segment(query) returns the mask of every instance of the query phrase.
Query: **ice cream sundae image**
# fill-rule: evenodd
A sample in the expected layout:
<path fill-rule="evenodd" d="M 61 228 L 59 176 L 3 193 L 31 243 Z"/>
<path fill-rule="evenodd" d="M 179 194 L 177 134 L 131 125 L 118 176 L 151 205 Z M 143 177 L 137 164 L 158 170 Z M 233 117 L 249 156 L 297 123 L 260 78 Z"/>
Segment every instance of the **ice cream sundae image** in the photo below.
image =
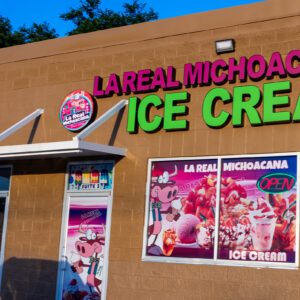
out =
<path fill-rule="evenodd" d="M 199 246 L 200 247 L 205 249 L 209 249 L 212 247 L 213 243 L 214 235 L 212 234 L 214 229 L 213 228 L 212 226 L 206 226 L 206 224 L 204 223 L 199 223 L 196 227 L 196 239 Z"/>
<path fill-rule="evenodd" d="M 253 248 L 257 251 L 268 251 L 271 249 L 272 245 L 275 228 L 277 218 L 271 205 L 263 198 L 259 198 L 255 204 L 255 209 L 249 211 L 249 217 L 251 225 L 250 235 L 252 239 Z M 253 206 L 249 207 L 252 208 Z"/>
<path fill-rule="evenodd" d="M 242 185 L 243 181 L 230 178 L 222 178 L 221 192 L 219 236 L 219 255 L 223 258 L 227 257 L 228 250 L 244 250 L 261 252 L 270 251 L 280 252 L 281 251 L 294 251 L 295 239 L 294 231 L 296 215 L 296 193 L 290 192 L 285 198 L 281 193 L 273 194 L 263 193 L 256 190 L 254 194 L 248 191 L 253 191 L 255 185 L 249 181 Z"/>

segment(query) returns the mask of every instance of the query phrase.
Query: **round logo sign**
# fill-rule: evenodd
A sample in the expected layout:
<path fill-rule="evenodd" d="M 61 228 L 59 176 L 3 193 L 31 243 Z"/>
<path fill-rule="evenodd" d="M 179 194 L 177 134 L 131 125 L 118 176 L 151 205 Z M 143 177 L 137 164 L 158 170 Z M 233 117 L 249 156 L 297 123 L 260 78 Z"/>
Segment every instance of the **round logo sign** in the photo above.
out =
<path fill-rule="evenodd" d="M 93 117 L 94 113 L 94 100 L 90 94 L 82 90 L 76 90 L 66 96 L 64 100 L 60 109 L 59 117 L 60 121 L 65 128 L 71 131 L 78 131 L 88 125 Z"/>

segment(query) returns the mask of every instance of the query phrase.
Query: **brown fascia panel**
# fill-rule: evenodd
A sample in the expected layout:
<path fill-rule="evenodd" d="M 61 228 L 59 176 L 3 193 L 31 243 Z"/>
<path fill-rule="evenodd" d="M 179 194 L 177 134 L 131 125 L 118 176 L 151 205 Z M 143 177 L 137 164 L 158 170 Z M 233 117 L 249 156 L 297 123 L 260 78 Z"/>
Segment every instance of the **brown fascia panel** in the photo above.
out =
<path fill-rule="evenodd" d="M 252 23 L 300 15 L 300 11 L 299 0 L 269 0 L 258 3 L 194 14 L 151 22 L 99 31 L 51 40 L 6 48 L 0 49 L 0 64 L 50 56 L 60 54 L 69 53 L 96 48 L 102 48 L 117 45 L 128 44 L 134 42 L 144 41 L 177 35 L 223 28 L 239 25 Z"/>

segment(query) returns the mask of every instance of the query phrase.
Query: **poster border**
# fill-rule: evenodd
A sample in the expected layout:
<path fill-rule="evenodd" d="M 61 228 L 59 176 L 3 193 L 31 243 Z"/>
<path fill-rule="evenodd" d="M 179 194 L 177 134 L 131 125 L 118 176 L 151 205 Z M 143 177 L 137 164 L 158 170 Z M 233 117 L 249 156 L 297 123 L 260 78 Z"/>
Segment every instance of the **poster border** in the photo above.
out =
<path fill-rule="evenodd" d="M 141 261 L 146 262 L 172 263 L 185 264 L 208 265 L 242 267 L 261 268 L 268 268 L 293 270 L 298 269 L 299 265 L 299 197 L 300 165 L 299 167 L 300 159 L 300 152 L 281 152 L 279 153 L 267 153 L 251 154 L 204 156 L 174 157 L 154 158 L 149 158 L 147 166 L 147 176 L 145 198 L 145 211 L 144 220 L 143 239 L 142 254 Z M 297 184 L 296 189 L 297 193 L 296 204 L 297 202 L 296 210 L 297 214 L 296 225 L 296 240 L 295 263 L 289 263 L 246 261 L 230 260 L 218 259 L 217 256 L 218 246 L 214 247 L 214 259 L 192 258 L 187 258 L 152 256 L 146 254 L 147 246 L 147 233 L 149 218 L 149 202 L 150 190 L 151 170 L 151 166 L 153 162 L 197 160 L 205 160 L 216 159 L 218 162 L 218 168 L 217 175 L 218 180 L 217 199 L 219 199 L 220 188 L 219 188 L 222 164 L 222 159 L 271 157 L 275 157 L 278 156 L 296 156 L 297 166 Z M 217 211 L 215 219 L 216 223 L 215 228 L 215 242 L 218 237 L 219 221 L 219 201 L 216 202 L 216 211 Z"/>

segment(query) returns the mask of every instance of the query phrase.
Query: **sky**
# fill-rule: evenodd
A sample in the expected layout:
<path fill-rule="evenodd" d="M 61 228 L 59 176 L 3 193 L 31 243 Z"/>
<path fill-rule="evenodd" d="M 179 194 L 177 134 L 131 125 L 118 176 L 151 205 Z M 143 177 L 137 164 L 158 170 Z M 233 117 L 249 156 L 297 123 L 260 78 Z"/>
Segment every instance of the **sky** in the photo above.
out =
<path fill-rule="evenodd" d="M 0 0 L 0 15 L 9 18 L 13 27 L 15 30 L 24 25 L 30 26 L 33 22 L 40 23 L 45 21 L 49 23 L 51 28 L 55 28 L 60 36 L 65 36 L 73 27 L 71 22 L 67 22 L 60 19 L 59 15 L 68 11 L 70 7 L 77 8 L 80 4 L 80 0 L 53 0 L 49 1 L 33 0 L 16 0 L 12 1 L 4 0 Z M 171 0 L 142 0 L 142 2 L 147 3 L 148 7 L 152 7 L 159 15 L 159 19 L 163 19 L 173 17 L 212 10 L 264 1 L 265 0 L 197 0 L 184 0 L 184 2 Z M 111 1 L 107 0 L 103 0 L 103 7 L 112 9 L 118 11 L 120 11 L 124 2 L 132 2 L 129 0 L 115 0 Z"/>

